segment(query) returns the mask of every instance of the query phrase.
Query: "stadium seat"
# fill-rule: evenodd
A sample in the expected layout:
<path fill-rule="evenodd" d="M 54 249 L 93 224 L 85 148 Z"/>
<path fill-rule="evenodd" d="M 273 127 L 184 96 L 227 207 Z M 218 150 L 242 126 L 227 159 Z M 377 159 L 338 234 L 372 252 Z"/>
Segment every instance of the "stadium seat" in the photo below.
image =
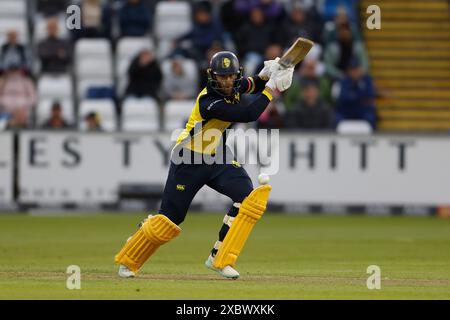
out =
<path fill-rule="evenodd" d="M 166 58 L 172 51 L 172 45 L 173 41 L 172 40 L 162 39 L 158 41 L 158 47 L 157 45 L 156 55 L 159 60 L 162 60 Z"/>
<path fill-rule="evenodd" d="M 78 97 L 82 98 L 86 97 L 86 94 L 89 87 L 97 86 L 108 87 L 113 87 L 113 76 L 112 72 L 111 61 L 107 59 L 92 59 L 86 58 L 79 61 L 76 68 L 77 90 Z"/>
<path fill-rule="evenodd" d="M 117 91 L 119 96 L 123 96 L 125 92 L 128 82 L 128 69 L 130 65 L 131 61 L 131 59 L 130 59 L 125 58 L 125 59 L 116 61 L 116 66 L 117 86 Z"/>
<path fill-rule="evenodd" d="M 4 0 L 0 1 L 0 18 L 1 18 L 10 17 L 8 18 L 14 17 L 23 18 L 27 16 L 26 0 Z"/>
<path fill-rule="evenodd" d="M 94 78 L 88 78 L 82 79 L 77 82 L 77 91 L 78 97 L 80 100 L 86 97 L 88 89 L 94 87 L 113 87 L 113 83 L 112 79 L 108 78 L 98 78 L 92 77 Z"/>
<path fill-rule="evenodd" d="M 38 126 L 42 126 L 49 117 L 51 113 L 51 109 L 55 99 L 43 99 L 38 102 L 36 113 L 36 120 Z M 62 109 L 62 113 L 63 117 L 69 124 L 73 124 L 75 121 L 75 115 L 73 101 L 70 99 L 66 99 L 62 100 L 57 100 L 60 102 Z"/>
<path fill-rule="evenodd" d="M 111 132 L 117 130 L 117 120 L 114 103 L 111 99 L 97 99 L 95 100 L 84 100 L 80 103 L 78 121 L 79 119 L 79 129 L 85 131 L 86 129 L 84 119 L 87 114 L 91 112 L 95 112 L 99 115 L 101 123 L 103 130 Z"/>
<path fill-rule="evenodd" d="M 76 73 L 79 80 L 87 78 L 101 78 L 112 79 L 112 75 L 113 75 L 112 71 L 111 60 L 107 59 L 108 58 L 102 59 L 94 59 L 84 58 L 86 59 L 77 60 Z"/>
<path fill-rule="evenodd" d="M 158 106 L 156 100 L 149 98 L 144 98 L 140 99 L 134 98 L 127 98 L 122 105 L 122 130 L 127 131 L 159 131 L 159 111 Z"/>
<path fill-rule="evenodd" d="M 189 3 L 185 1 L 180 1 L 178 2 L 158 2 L 156 6 L 155 15 L 155 21 L 154 26 L 155 34 L 158 39 L 173 39 L 186 33 L 192 28 L 191 13 L 191 8 Z"/>
<path fill-rule="evenodd" d="M 147 49 L 154 50 L 154 45 L 153 40 L 149 37 L 124 37 L 119 40 L 117 46 L 117 57 L 121 59 L 126 58 L 133 58 L 137 53 L 143 49 Z"/>
<path fill-rule="evenodd" d="M 345 121 L 340 121 L 337 127 L 337 133 L 342 134 L 360 134 L 367 135 L 372 133 L 372 128 L 368 121 L 360 120 L 343 120 Z"/>
<path fill-rule="evenodd" d="M 87 88 L 86 83 L 90 81 L 92 83 L 111 86 L 113 81 L 112 54 L 110 43 L 105 39 L 81 39 L 76 43 L 75 50 L 76 71 L 76 75 L 78 87 L 78 92 L 79 96 L 83 96 Z"/>
<path fill-rule="evenodd" d="M 183 128 L 186 122 L 189 117 L 193 107 L 195 103 L 195 100 L 168 100 L 164 107 L 164 129 L 167 131 L 171 131 L 177 129 Z"/>
<path fill-rule="evenodd" d="M 68 75 L 53 76 L 49 75 L 42 75 L 38 81 L 38 91 L 39 99 L 73 99 L 72 81 L 71 77 Z"/>
<path fill-rule="evenodd" d="M 76 64 L 75 71 L 77 82 L 77 92 L 79 99 L 86 98 L 88 89 L 94 87 L 107 87 L 114 88 L 112 61 L 112 53 L 110 43 L 104 39 L 82 39 L 77 42 L 75 49 L 75 58 Z"/>
<path fill-rule="evenodd" d="M 76 42 L 75 47 L 75 55 L 76 59 L 82 60 L 88 58 L 104 59 L 111 60 L 112 55 L 111 46 L 110 42 L 105 39 L 81 39 Z"/>

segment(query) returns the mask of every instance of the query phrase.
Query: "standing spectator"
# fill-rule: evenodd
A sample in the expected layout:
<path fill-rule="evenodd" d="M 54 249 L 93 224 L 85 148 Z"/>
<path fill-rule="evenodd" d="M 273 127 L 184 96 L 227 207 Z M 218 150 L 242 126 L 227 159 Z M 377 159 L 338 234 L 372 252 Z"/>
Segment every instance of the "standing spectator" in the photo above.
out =
<path fill-rule="evenodd" d="M 239 55 L 244 58 L 244 64 L 246 67 L 248 74 L 254 73 L 256 68 L 262 61 L 265 50 L 269 45 L 272 34 L 272 26 L 267 21 L 261 8 L 256 7 L 251 10 L 249 22 L 243 25 L 243 27 L 239 30 L 237 40 L 237 46 L 239 49 Z"/>
<path fill-rule="evenodd" d="M 370 123 L 373 129 L 376 129 L 376 114 L 374 102 L 375 95 L 375 91 L 372 78 L 369 75 L 365 74 L 357 58 L 353 58 L 348 69 L 348 74 L 340 83 L 341 88 L 336 107 L 336 113 L 335 124 L 337 125 L 340 121 L 349 119 L 352 120 L 365 120 Z"/>
<path fill-rule="evenodd" d="M 48 35 L 47 38 L 40 42 L 38 46 L 38 54 L 42 64 L 41 71 L 44 73 L 51 73 L 58 74 L 67 72 L 72 61 L 72 49 L 70 44 L 67 40 L 59 39 L 59 31 L 58 20 L 55 18 L 50 18 L 47 23 L 47 31 Z"/>
<path fill-rule="evenodd" d="M 11 68 L 11 66 L 17 66 L 28 73 L 31 69 L 31 65 L 28 48 L 23 45 L 18 43 L 18 36 L 16 30 L 10 30 L 7 34 L 7 42 L 1 47 L 0 54 L 0 73 Z"/>
<path fill-rule="evenodd" d="M 126 90 L 126 95 L 137 96 L 137 97 L 150 96 L 158 99 L 159 97 L 158 91 L 162 80 L 162 72 L 153 52 L 147 49 L 143 49 L 131 63 L 128 72 L 129 80 L 129 84 Z"/>
<path fill-rule="evenodd" d="M 151 24 L 151 16 L 149 10 L 141 0 L 126 0 L 125 4 L 122 7 L 119 12 L 120 28 L 122 37 L 128 36 L 133 37 L 145 36 L 150 30 Z"/>
<path fill-rule="evenodd" d="M 197 91 L 198 74 L 196 68 L 194 74 L 189 74 L 186 69 L 185 64 L 182 58 L 177 57 L 170 61 L 170 68 L 167 73 L 168 74 L 164 73 L 163 87 L 164 94 L 166 98 L 171 99 L 181 100 L 186 99 L 193 99 Z"/>
<path fill-rule="evenodd" d="M 36 90 L 32 80 L 21 71 L 18 66 L 11 66 L 10 70 L 8 70 L 0 81 L 0 106 L 3 110 L 3 112 L 11 115 L 10 127 L 19 128 L 23 128 L 27 127 L 31 109 L 34 105 L 36 101 Z"/>
<path fill-rule="evenodd" d="M 325 50 L 324 57 L 326 66 L 326 70 L 329 76 L 334 80 L 343 78 L 348 67 L 352 57 L 358 57 L 364 71 L 368 72 L 368 58 L 363 44 L 361 41 L 355 40 L 353 38 L 350 26 L 345 24 L 340 26 L 337 32 L 338 40 L 328 44 Z"/>
<path fill-rule="evenodd" d="M 332 115 L 331 110 L 327 104 L 325 104 L 319 96 L 318 82 L 313 80 L 305 81 L 302 87 L 302 99 L 291 109 L 285 113 L 285 127 L 293 129 L 305 129 L 312 130 L 331 129 L 332 125 Z"/>
<path fill-rule="evenodd" d="M 303 88 L 302 85 L 309 81 L 314 81 L 318 84 L 319 92 L 319 96 L 321 100 L 327 103 L 332 103 L 331 92 L 331 84 L 329 80 L 325 77 L 318 74 L 317 65 L 318 63 L 316 59 L 306 57 L 302 63 L 299 68 L 294 74 L 292 84 L 289 90 L 285 92 L 283 99 L 285 107 L 288 110 L 292 108 L 296 105 L 298 101 L 302 99 Z"/>
<path fill-rule="evenodd" d="M 175 52 L 179 52 L 186 56 L 195 60 L 200 64 L 206 59 L 207 50 L 213 46 L 222 46 L 223 44 L 222 29 L 220 25 L 213 20 L 210 6 L 202 3 L 195 7 L 194 20 L 193 28 L 186 34 L 177 39 L 175 45 L 177 49 Z"/>
<path fill-rule="evenodd" d="M 63 118 L 62 113 L 62 109 L 61 104 L 57 101 L 55 101 L 52 106 L 51 110 L 51 114 L 49 118 L 45 122 L 43 126 L 43 129 L 66 129 L 70 127 L 66 120 Z"/>

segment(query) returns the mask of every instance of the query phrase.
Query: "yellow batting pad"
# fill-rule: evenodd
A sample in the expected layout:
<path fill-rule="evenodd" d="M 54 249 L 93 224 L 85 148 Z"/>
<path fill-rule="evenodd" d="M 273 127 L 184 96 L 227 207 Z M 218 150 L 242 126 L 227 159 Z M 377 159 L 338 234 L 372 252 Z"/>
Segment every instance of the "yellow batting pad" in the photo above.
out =
<path fill-rule="evenodd" d="M 247 198 L 246 197 L 240 206 L 239 211 L 217 253 L 214 259 L 213 266 L 218 269 L 222 269 L 228 265 L 234 267 L 235 263 L 245 244 L 245 243 L 257 221 L 261 218 L 266 209 L 266 206 L 271 189 L 272 189 L 270 185 L 263 185 L 253 190 Z"/>
<path fill-rule="evenodd" d="M 134 272 L 137 272 L 147 260 L 160 246 L 176 237 L 181 232 L 180 228 L 164 215 L 158 214 L 147 219 L 141 227 L 124 246 L 120 252 L 115 257 L 115 262 L 118 264 L 124 265 Z"/>

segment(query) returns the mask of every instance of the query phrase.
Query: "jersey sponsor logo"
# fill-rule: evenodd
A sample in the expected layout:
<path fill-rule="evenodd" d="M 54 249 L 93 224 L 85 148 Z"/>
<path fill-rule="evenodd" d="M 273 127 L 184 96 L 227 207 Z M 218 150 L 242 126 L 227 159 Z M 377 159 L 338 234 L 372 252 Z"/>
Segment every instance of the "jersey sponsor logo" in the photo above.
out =
<path fill-rule="evenodd" d="M 209 107 L 208 105 L 207 110 L 209 110 L 217 103 L 223 100 L 220 99 L 218 100 L 217 100 L 209 104 Z"/>
<path fill-rule="evenodd" d="M 224 58 L 222 62 L 223 67 L 225 68 L 229 68 L 231 63 L 230 59 L 228 58 Z"/>
<path fill-rule="evenodd" d="M 185 191 L 185 185 L 178 184 L 176 187 L 176 190 L 179 191 Z"/>

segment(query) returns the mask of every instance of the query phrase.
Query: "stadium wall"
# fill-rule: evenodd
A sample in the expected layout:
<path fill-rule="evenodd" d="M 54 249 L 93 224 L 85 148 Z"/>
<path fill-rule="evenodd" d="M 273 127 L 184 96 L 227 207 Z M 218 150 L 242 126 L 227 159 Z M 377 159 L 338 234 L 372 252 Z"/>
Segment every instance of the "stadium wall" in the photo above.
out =
<path fill-rule="evenodd" d="M 445 136 L 407 135 L 366 135 L 368 136 L 294 133 L 281 132 L 277 143 L 272 146 L 272 162 L 276 162 L 278 173 L 271 176 L 272 191 L 270 204 L 273 210 L 292 211 L 345 213 L 350 212 L 432 214 L 438 207 L 450 206 L 450 170 L 446 169 L 450 161 L 450 138 Z M 117 204 L 119 200 L 119 188 L 124 185 L 144 185 L 155 186 L 162 191 L 166 177 L 172 143 L 170 134 L 50 132 L 36 131 L 18 132 L 18 162 L 17 179 L 18 191 L 15 199 L 19 204 L 56 205 L 71 203 L 76 205 L 97 204 Z M 14 173 L 13 134 L 1 133 L 0 138 L 0 202 L 5 203 L 13 200 L 13 177 Z M 220 209 L 229 205 L 229 200 L 206 187 L 197 196 L 194 203 L 205 208 L 213 207 Z M 267 169 L 256 165 L 245 165 L 256 186 L 256 176 Z M 251 146 L 246 149 L 256 154 L 257 146 Z"/>
<path fill-rule="evenodd" d="M 13 141 L 14 137 L 12 133 L 1 133 L 0 136 L 0 209 L 2 204 L 11 203 L 13 200 L 13 176 L 14 170 L 13 147 Z"/>

